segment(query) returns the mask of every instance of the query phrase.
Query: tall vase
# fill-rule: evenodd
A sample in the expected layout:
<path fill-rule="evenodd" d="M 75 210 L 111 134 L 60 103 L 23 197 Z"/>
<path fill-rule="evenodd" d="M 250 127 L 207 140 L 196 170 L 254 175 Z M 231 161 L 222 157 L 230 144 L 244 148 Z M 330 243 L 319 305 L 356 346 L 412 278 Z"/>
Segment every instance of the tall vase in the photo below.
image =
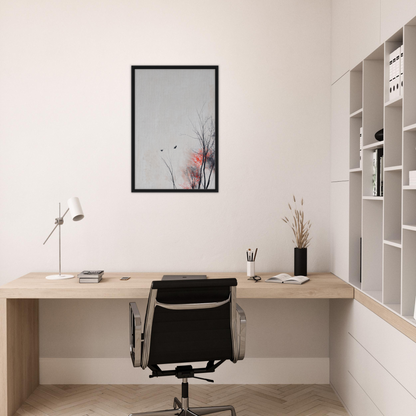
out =
<path fill-rule="evenodd" d="M 300 275 L 307 276 L 307 248 L 294 248 L 294 275 L 296 276 Z"/>

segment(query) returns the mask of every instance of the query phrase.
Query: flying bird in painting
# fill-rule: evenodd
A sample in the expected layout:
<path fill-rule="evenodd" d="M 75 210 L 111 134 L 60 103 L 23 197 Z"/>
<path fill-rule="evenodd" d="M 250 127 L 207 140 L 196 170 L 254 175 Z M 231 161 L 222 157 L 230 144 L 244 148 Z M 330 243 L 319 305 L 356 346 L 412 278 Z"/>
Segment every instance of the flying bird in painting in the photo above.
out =
<path fill-rule="evenodd" d="M 177 145 L 175 145 L 174 148 L 175 150 L 177 147 Z"/>
<path fill-rule="evenodd" d="M 163 152 L 163 149 L 159 150 L 162 152 Z"/>

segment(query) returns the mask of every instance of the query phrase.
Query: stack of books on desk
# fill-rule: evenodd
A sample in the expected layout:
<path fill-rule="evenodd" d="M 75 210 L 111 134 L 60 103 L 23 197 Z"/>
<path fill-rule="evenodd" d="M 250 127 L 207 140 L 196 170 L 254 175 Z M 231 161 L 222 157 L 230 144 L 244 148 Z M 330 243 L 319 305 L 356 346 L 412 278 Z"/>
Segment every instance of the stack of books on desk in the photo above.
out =
<path fill-rule="evenodd" d="M 102 279 L 103 273 L 104 275 L 104 270 L 85 270 L 78 274 L 79 282 L 80 283 L 99 283 Z"/>

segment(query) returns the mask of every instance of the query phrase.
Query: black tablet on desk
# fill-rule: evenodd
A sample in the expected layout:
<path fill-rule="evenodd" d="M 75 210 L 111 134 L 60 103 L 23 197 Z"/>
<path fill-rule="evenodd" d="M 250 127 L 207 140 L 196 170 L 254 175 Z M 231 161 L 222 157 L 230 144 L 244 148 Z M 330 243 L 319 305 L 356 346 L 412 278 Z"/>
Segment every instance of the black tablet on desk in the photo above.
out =
<path fill-rule="evenodd" d="M 180 275 L 163 275 L 162 280 L 196 280 L 207 279 L 207 275 L 184 275 L 178 274 Z"/>

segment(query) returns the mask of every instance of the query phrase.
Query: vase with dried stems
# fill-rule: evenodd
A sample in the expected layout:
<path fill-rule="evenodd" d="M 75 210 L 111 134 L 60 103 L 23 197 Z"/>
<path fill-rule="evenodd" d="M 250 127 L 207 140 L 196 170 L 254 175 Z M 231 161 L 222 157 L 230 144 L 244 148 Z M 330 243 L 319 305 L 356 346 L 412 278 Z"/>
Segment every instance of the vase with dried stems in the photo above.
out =
<path fill-rule="evenodd" d="M 300 275 L 307 276 L 307 247 L 309 246 L 311 239 L 310 235 L 311 223 L 309 219 L 306 223 L 303 208 L 303 197 L 301 200 L 301 207 L 298 209 L 295 196 L 293 196 L 294 208 L 289 204 L 288 205 L 292 215 L 292 220 L 289 220 L 286 216 L 281 219 L 290 226 L 294 235 L 294 240 L 291 241 L 295 244 L 294 253 L 294 275 L 296 276 Z"/>

